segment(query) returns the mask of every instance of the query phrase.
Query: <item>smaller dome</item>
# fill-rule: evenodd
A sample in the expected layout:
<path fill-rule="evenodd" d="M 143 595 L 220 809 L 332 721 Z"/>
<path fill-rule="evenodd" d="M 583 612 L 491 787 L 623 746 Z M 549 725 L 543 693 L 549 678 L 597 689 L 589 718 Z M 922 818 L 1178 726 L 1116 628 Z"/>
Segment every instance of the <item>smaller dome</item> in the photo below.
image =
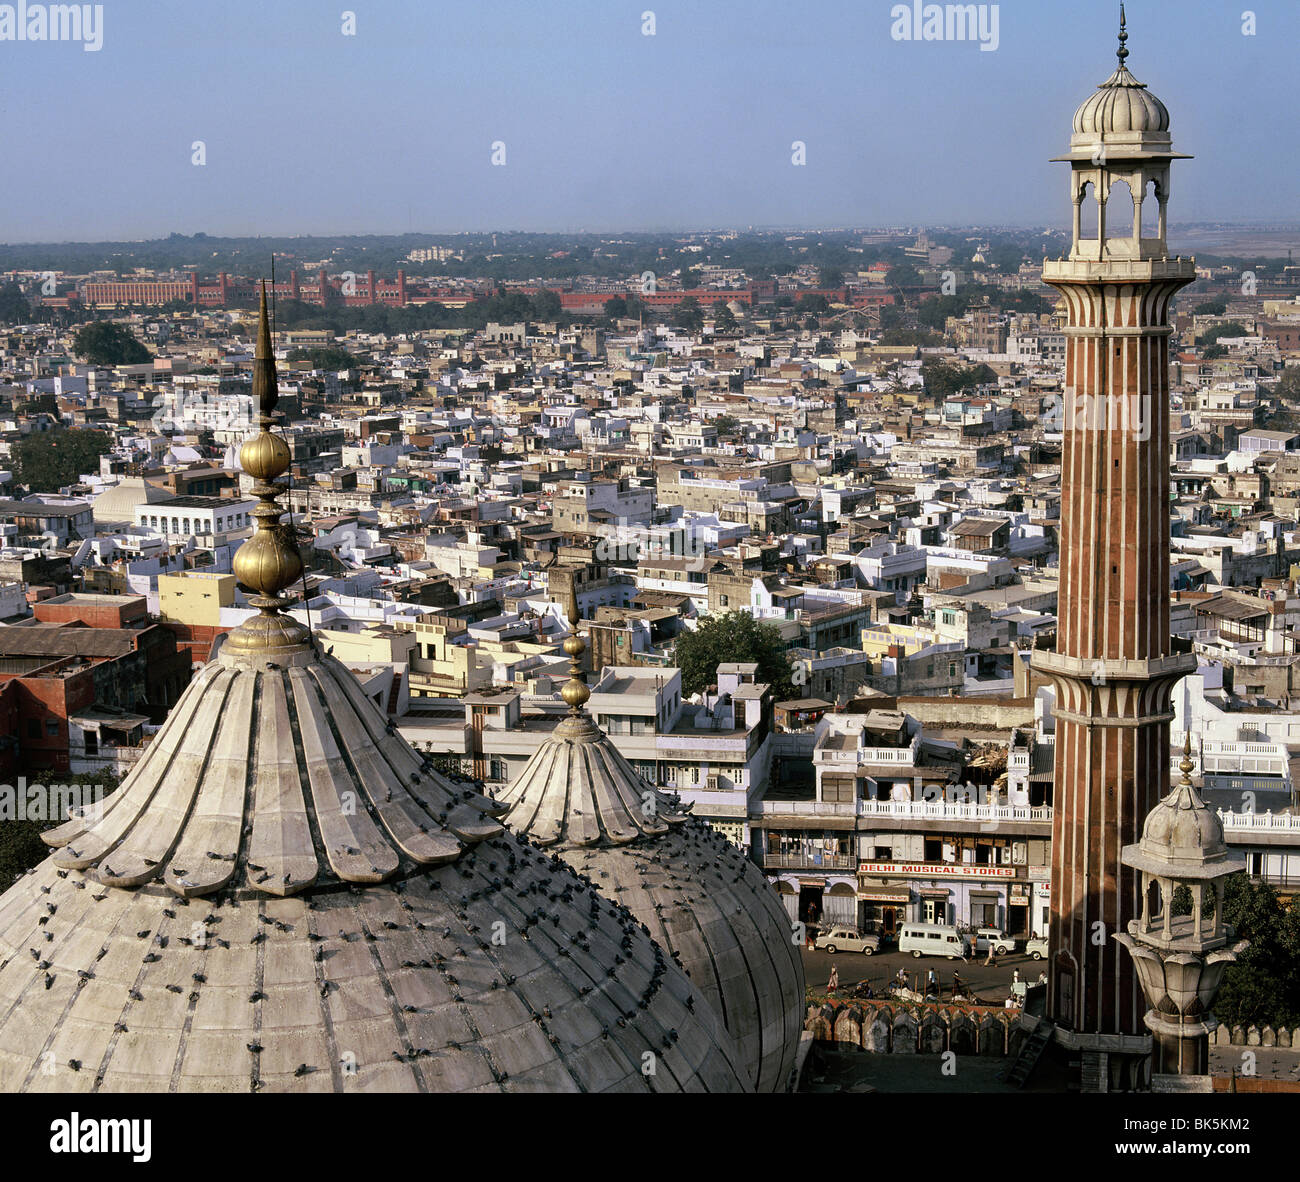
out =
<path fill-rule="evenodd" d="M 1190 775 L 1193 765 L 1186 750 L 1181 764 L 1182 780 L 1147 814 L 1139 847 L 1143 854 L 1184 872 L 1189 865 L 1205 865 L 1222 863 L 1227 860 L 1228 852 L 1221 822 L 1213 810 L 1206 806 L 1192 784 Z"/>
<path fill-rule="evenodd" d="M 1168 133 L 1170 121 L 1167 107 L 1122 65 L 1075 111 L 1072 128 L 1076 134 L 1103 135 L 1126 133 Z"/>

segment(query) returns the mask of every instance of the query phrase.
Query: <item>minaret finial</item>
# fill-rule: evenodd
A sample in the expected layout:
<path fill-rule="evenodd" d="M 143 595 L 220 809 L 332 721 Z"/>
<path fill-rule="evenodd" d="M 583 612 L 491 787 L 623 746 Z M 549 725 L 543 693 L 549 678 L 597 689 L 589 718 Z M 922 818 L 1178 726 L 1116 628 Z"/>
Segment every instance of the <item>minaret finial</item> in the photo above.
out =
<path fill-rule="evenodd" d="M 590 690 L 582 679 L 581 658 L 586 649 L 586 645 L 578 631 L 580 616 L 577 602 L 576 587 L 571 586 L 569 590 L 567 612 L 571 630 L 563 645 L 564 650 L 570 657 L 570 678 L 561 691 L 562 698 L 569 706 L 571 715 L 581 715 L 585 703 L 590 699 Z"/>
<path fill-rule="evenodd" d="M 1121 69 L 1125 66 L 1125 60 L 1129 56 L 1129 52 L 1125 44 L 1128 38 L 1126 27 L 1126 19 L 1123 2 L 1121 3 L 1120 26 L 1118 37 L 1119 41 L 1119 47 L 1117 51 L 1117 55 Z"/>
<path fill-rule="evenodd" d="M 267 304 L 266 287 L 262 282 L 253 371 L 252 397 L 257 407 L 258 433 L 241 445 L 240 465 L 256 482 L 252 491 L 261 503 L 251 511 L 257 522 L 256 533 L 238 549 L 231 565 L 239 582 L 257 593 L 248 600 L 261 614 L 246 621 L 228 637 L 227 644 L 241 650 L 294 648 L 310 639 L 306 628 L 280 611 L 292 601 L 279 594 L 303 575 L 302 561 L 289 528 L 281 522 L 283 510 L 277 500 L 286 487 L 276 479 L 290 469 L 291 455 L 285 440 L 271 431 L 276 415 L 278 391 Z"/>
<path fill-rule="evenodd" d="M 1182 785 L 1192 785 L 1191 774 L 1195 766 L 1191 758 L 1191 739 L 1189 726 L 1185 734 L 1183 757 L 1179 765 L 1182 776 Z"/>

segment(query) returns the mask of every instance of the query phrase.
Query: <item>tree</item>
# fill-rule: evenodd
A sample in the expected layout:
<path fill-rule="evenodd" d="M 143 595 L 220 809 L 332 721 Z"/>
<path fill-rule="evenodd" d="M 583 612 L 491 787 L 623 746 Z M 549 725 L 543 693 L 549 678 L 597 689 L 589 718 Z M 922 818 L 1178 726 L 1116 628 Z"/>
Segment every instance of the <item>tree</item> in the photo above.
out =
<path fill-rule="evenodd" d="M 1221 301 L 1209 301 L 1196 305 L 1193 309 L 1193 314 L 1200 315 L 1223 315 L 1226 311 L 1226 304 Z"/>
<path fill-rule="evenodd" d="M 1215 344 L 1223 337 L 1231 338 L 1244 337 L 1249 335 L 1248 331 L 1244 325 L 1238 322 L 1229 321 L 1215 325 L 1210 328 L 1200 336 L 1196 338 L 1196 344 L 1201 347 Z"/>
<path fill-rule="evenodd" d="M 1202 360 L 1209 360 L 1221 358 L 1227 355 L 1228 351 L 1227 347 L 1217 342 L 1206 346 L 1201 351 L 1200 355 Z"/>
<path fill-rule="evenodd" d="M 627 301 L 624 297 L 616 295 L 607 300 L 604 305 L 605 313 L 611 320 L 625 318 L 628 313 Z"/>
<path fill-rule="evenodd" d="M 12 448 L 15 479 L 34 493 L 53 492 L 75 482 L 81 474 L 98 470 L 99 457 L 111 450 L 113 440 L 107 433 L 92 429 L 60 429 L 29 435 Z"/>
<path fill-rule="evenodd" d="M 805 294 L 800 296 L 796 308 L 800 313 L 823 313 L 829 310 L 830 305 L 825 296 L 818 294 Z"/>
<path fill-rule="evenodd" d="M 716 309 L 714 321 L 716 330 L 723 332 L 731 332 L 737 328 L 737 319 L 729 306 L 721 303 Z"/>
<path fill-rule="evenodd" d="M 675 311 L 675 320 L 676 326 L 687 332 L 698 332 L 703 324 L 703 315 L 697 299 L 692 296 L 686 296 L 677 305 Z"/>
<path fill-rule="evenodd" d="M 291 351 L 286 359 L 291 363 L 306 361 L 312 369 L 336 372 L 356 368 L 357 359 L 345 349 L 335 346 L 324 346 L 309 348 L 298 348 Z"/>
<path fill-rule="evenodd" d="M 1300 982 L 1294 970 L 1300 956 L 1300 912 L 1294 904 L 1284 905 L 1272 886 L 1237 873 L 1225 882 L 1224 921 L 1233 927 L 1237 936 L 1251 943 L 1228 969 L 1213 1008 L 1218 1019 L 1230 1025 L 1290 1025 L 1300 1020 Z"/>
<path fill-rule="evenodd" d="M 687 696 L 701 692 L 717 681 L 718 664 L 736 662 L 754 662 L 758 664 L 757 681 L 771 685 L 775 701 L 796 697 L 792 668 L 781 633 L 774 625 L 756 620 L 748 612 L 733 611 L 704 618 L 694 632 L 685 632 L 678 638 L 675 659 L 682 672 L 683 694 Z"/>
<path fill-rule="evenodd" d="M 109 321 L 96 321 L 81 328 L 76 335 L 73 346 L 75 352 L 91 365 L 108 366 L 142 364 L 151 360 L 152 356 L 128 329 Z"/>
<path fill-rule="evenodd" d="M 1291 366 L 1284 370 L 1275 387 L 1275 393 L 1281 399 L 1288 401 L 1300 401 L 1300 366 Z"/>
<path fill-rule="evenodd" d="M 819 285 L 823 288 L 836 288 L 843 287 L 845 282 L 843 271 L 835 267 L 820 267 L 819 272 Z"/>
<path fill-rule="evenodd" d="M 0 287 L 0 323 L 20 324 L 29 322 L 31 315 L 30 305 L 17 284 L 10 282 Z"/>

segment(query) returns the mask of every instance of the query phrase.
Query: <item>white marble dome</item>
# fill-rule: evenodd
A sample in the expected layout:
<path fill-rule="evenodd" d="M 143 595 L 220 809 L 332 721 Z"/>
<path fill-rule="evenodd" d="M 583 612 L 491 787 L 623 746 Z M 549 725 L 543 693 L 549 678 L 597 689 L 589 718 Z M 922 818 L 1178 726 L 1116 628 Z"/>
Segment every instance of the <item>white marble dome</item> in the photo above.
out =
<path fill-rule="evenodd" d="M 655 941 L 675 957 L 716 1010 L 737 1043 L 742 1063 L 759 1091 L 776 1092 L 788 1089 L 799 1043 L 804 1003 L 804 972 L 792 924 L 771 884 L 741 851 L 644 781 L 586 713 L 576 712 L 564 719 L 501 797 L 510 810 L 503 820 L 542 849 L 552 849 L 608 898 L 618 901 L 644 924 Z"/>
<path fill-rule="evenodd" d="M 0 1091 L 749 1091 L 749 1076 L 709 1002 L 628 912 L 499 824 L 500 805 L 433 774 L 363 693 L 350 669 L 304 645 L 274 653 L 241 651 L 228 644 L 197 676 L 103 813 L 81 817 L 46 835 L 59 850 L 0 897 Z"/>
<path fill-rule="evenodd" d="M 1169 133 L 1170 118 L 1167 107 L 1129 72 L 1122 64 L 1094 93 L 1077 108 L 1073 118 L 1073 131 L 1079 135 L 1106 136 L 1131 133 Z"/>

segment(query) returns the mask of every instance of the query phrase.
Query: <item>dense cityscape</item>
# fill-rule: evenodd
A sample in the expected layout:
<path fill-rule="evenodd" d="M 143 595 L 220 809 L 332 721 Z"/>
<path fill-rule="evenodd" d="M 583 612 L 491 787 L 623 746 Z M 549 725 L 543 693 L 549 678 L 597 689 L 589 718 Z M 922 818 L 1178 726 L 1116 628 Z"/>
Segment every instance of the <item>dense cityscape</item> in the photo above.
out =
<path fill-rule="evenodd" d="M 1170 109 L 1130 72 L 1127 15 L 1117 39 L 1078 51 L 1111 71 L 1045 145 L 1022 145 L 1025 170 L 1070 170 L 1054 220 L 1040 225 L 933 222 L 652 231 L 160 236 L 138 241 L 0 243 L 0 1092 L 650 1092 L 957 1093 L 995 1106 L 1062 1094 L 1217 1094 L 1234 1115 L 1300 1083 L 1300 264 L 1300 224 L 1179 220 Z M 101 1152 L 111 1131 L 72 1112 L 63 1150 Z M 926 40 L 930 5 L 895 5 L 896 40 Z M 1141 76 L 1174 69 L 1148 35 Z"/>

